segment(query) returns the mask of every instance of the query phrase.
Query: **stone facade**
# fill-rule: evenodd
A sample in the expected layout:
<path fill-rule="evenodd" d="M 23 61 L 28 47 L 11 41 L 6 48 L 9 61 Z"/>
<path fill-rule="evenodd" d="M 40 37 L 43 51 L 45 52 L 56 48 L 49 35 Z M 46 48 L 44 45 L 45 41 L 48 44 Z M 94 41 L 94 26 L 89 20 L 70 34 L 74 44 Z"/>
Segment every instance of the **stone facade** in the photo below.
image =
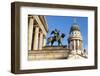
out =
<path fill-rule="evenodd" d="M 69 55 L 69 50 L 67 48 L 59 47 L 55 46 L 57 47 L 45 47 L 41 50 L 43 51 L 29 51 L 28 55 L 29 53 L 29 58 L 27 59 L 32 60 L 46 60 L 50 59 L 48 60 L 55 59 L 67 59 Z"/>
<path fill-rule="evenodd" d="M 42 50 L 42 47 L 46 45 L 46 40 L 45 42 L 47 32 L 48 30 L 46 22 L 44 18 L 44 16 L 37 16 L 29 15 L 28 18 L 28 50 L 32 50 L 30 51 L 35 50 Z"/>

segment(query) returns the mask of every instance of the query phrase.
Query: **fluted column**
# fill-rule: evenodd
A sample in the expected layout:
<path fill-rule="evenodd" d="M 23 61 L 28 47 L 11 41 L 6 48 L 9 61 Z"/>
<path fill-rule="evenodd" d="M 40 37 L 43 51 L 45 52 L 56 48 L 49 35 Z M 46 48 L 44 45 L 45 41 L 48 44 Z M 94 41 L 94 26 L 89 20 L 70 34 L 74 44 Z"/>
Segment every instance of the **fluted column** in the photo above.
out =
<path fill-rule="evenodd" d="M 35 28 L 34 41 L 33 48 L 34 50 L 38 50 L 38 46 L 39 34 L 39 27 L 37 25 Z"/>
<path fill-rule="evenodd" d="M 39 50 L 42 50 L 43 44 L 43 34 L 44 33 L 40 32 L 40 36 L 39 40 L 40 38 L 39 43 Z"/>
<path fill-rule="evenodd" d="M 31 16 L 29 20 L 28 31 L 28 50 L 32 50 L 31 46 L 32 48 L 32 41 L 33 29 L 34 20 Z"/>

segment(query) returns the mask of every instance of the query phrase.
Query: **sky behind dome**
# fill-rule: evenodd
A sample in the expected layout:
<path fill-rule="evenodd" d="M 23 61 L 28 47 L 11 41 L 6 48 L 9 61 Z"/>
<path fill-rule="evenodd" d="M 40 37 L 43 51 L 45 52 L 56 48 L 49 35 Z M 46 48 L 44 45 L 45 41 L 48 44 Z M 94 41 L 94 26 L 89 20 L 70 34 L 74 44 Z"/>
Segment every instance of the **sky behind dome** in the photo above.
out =
<path fill-rule="evenodd" d="M 60 31 L 60 34 L 63 33 L 65 34 L 65 38 L 62 40 L 62 44 L 65 45 L 69 44 L 68 43 L 67 40 L 69 35 L 70 29 L 74 22 L 75 21 L 77 21 L 75 22 L 79 25 L 80 29 L 83 39 L 83 47 L 87 49 L 88 40 L 87 36 L 88 38 L 88 17 L 82 17 L 68 16 L 45 16 L 46 22 L 47 20 L 48 29 L 47 38 L 51 36 L 50 32 L 51 34 L 51 30 L 52 31 L 56 29 Z M 55 42 L 54 45 L 57 45 L 59 43 Z M 73 19 L 75 18 L 76 20 Z"/>

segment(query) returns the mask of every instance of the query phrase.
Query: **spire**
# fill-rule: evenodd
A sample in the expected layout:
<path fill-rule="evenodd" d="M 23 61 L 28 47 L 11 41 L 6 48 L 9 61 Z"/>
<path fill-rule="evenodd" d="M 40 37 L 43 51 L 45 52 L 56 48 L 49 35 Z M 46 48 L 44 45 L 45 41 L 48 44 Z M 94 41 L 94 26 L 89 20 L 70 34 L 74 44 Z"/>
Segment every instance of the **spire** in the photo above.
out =
<path fill-rule="evenodd" d="M 73 17 L 73 23 L 77 24 L 76 23 L 76 17 Z"/>
<path fill-rule="evenodd" d="M 77 18 L 78 17 L 73 17 L 73 23 L 70 30 L 70 33 L 75 30 L 80 31 L 80 29 L 78 25 L 76 20 Z"/>

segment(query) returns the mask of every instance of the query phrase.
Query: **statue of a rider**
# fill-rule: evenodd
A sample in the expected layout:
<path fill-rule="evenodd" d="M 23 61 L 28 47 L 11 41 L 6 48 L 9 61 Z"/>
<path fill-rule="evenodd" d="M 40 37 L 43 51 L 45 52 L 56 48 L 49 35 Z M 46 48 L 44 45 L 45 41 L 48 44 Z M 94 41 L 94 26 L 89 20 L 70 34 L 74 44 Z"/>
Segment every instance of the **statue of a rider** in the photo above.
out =
<path fill-rule="evenodd" d="M 51 46 L 53 46 L 53 44 L 56 40 L 58 42 L 58 46 L 62 46 L 62 42 L 61 41 L 63 37 L 64 39 L 65 35 L 63 32 L 60 36 L 60 31 L 56 29 L 52 31 L 51 34 L 52 35 L 53 33 L 53 36 L 49 37 L 47 40 L 47 44 L 51 43 Z"/>
<path fill-rule="evenodd" d="M 55 39 L 57 39 L 58 38 L 60 34 L 59 33 L 60 31 L 56 29 L 50 33 L 53 34 L 54 34 Z"/>

